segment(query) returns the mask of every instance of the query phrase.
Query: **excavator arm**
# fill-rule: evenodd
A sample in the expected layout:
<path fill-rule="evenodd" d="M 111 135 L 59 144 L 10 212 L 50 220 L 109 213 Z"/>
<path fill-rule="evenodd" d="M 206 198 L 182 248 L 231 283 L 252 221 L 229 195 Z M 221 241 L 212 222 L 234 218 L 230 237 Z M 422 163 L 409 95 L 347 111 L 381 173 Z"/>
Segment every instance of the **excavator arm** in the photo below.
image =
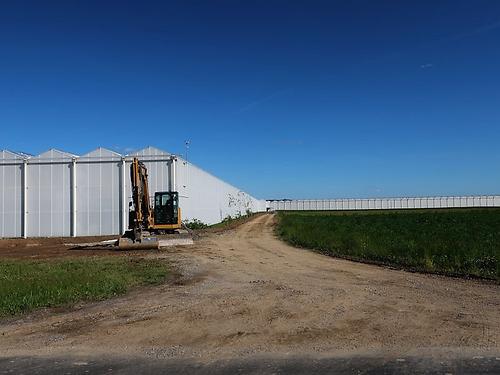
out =
<path fill-rule="evenodd" d="M 142 230 L 147 230 L 154 226 L 154 213 L 149 200 L 149 190 L 147 169 L 143 163 L 136 158 L 134 158 L 130 170 L 131 174 L 132 200 L 134 208 L 131 212 L 129 223 L 129 228 L 135 231 L 142 232 Z"/>
<path fill-rule="evenodd" d="M 129 211 L 129 230 L 118 241 L 119 248 L 123 250 L 136 249 L 156 249 L 160 246 L 157 238 L 149 235 L 148 231 L 154 228 L 154 210 L 151 206 L 149 196 L 148 176 L 146 166 L 136 158 L 134 158 L 131 165 L 130 172 L 132 196 L 132 200 L 131 204 L 134 208 Z"/>

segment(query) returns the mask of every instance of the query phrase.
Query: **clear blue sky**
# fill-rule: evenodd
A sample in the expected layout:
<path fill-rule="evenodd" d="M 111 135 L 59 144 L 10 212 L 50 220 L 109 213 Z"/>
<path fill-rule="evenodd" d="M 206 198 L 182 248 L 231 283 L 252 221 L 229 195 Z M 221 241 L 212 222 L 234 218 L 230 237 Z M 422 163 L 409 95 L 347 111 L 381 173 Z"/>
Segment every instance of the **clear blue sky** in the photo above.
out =
<path fill-rule="evenodd" d="M 151 144 L 174 153 L 184 153 L 183 140 L 191 139 L 190 161 L 260 198 L 317 198 L 421 195 L 500 194 L 500 1 L 483 1 L 239 1 L 64 1 L 3 1 L 0 11 L 0 121 L 2 133 L 0 147 L 35 154 L 53 147 L 80 154 L 101 146 L 124 152 Z"/>

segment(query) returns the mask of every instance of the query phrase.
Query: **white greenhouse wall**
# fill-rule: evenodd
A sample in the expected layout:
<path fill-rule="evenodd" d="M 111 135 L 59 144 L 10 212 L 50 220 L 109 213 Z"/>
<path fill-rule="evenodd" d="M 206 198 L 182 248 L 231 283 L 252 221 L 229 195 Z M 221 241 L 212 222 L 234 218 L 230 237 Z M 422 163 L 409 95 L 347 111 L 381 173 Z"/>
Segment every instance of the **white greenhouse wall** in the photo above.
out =
<path fill-rule="evenodd" d="M 257 212 L 270 210 L 354 210 L 465 207 L 500 207 L 500 196 L 428 197 L 313 200 L 259 200 L 190 163 L 176 156 L 152 147 L 148 147 L 132 154 L 123 155 L 101 148 L 80 156 L 56 150 L 50 150 L 37 156 L 29 156 L 8 151 L 0 151 L 0 237 L 36 237 L 114 235 L 122 233 L 128 226 L 128 208 L 131 201 L 130 174 L 130 164 L 135 156 L 145 163 L 148 169 L 151 197 L 157 191 L 175 190 L 179 192 L 183 220 L 197 219 L 208 224 L 214 224 L 229 216 L 243 215 L 248 211 Z"/>
<path fill-rule="evenodd" d="M 22 237 L 85 236 L 121 234 L 128 226 L 128 208 L 131 201 L 130 166 L 133 158 L 137 157 L 147 165 L 151 199 L 156 191 L 179 190 L 183 220 L 197 219 L 208 224 L 217 223 L 229 215 L 245 214 L 247 209 L 256 212 L 265 210 L 265 201 L 256 199 L 180 158 L 156 148 L 149 147 L 129 155 L 122 155 L 106 149 L 100 148 L 81 156 L 74 155 L 53 149 L 34 157 L 13 153 L 9 151 L 0 151 L 0 237 Z"/>
<path fill-rule="evenodd" d="M 78 159 L 76 174 L 76 233 L 81 236 L 112 234 L 120 233 L 121 195 L 120 188 L 122 156 L 118 154 L 104 149 L 98 149 L 94 151 L 84 155 Z"/>
<path fill-rule="evenodd" d="M 266 200 L 266 208 L 270 210 L 361 210 L 384 209 L 404 209 L 427 208 L 445 208 L 488 207 L 500 207 L 500 196 L 494 195 L 488 196 L 474 196 L 452 197 L 424 197 L 382 198 L 358 199 L 341 199 L 319 200 Z"/>
<path fill-rule="evenodd" d="M 177 185 L 180 197 L 180 204 L 183 213 L 183 217 L 189 220 L 197 218 L 206 223 L 212 224 L 222 221 L 225 217 L 229 216 L 245 215 L 247 210 L 254 212 L 265 211 L 265 202 L 257 199 L 231 185 L 224 182 L 195 166 L 179 158 L 177 168 L 177 174 L 178 178 Z"/>
<path fill-rule="evenodd" d="M 71 236 L 71 177 L 72 155 L 55 150 L 50 150 L 36 157 L 30 158 L 27 170 L 27 207 L 26 212 L 27 224 L 27 237 L 54 236 Z"/>
<path fill-rule="evenodd" d="M 23 160 L 22 156 L 6 151 L 0 151 L 0 188 L 1 192 L 0 199 L 0 237 L 20 237 L 22 233 L 23 189 L 22 190 L 23 167 Z"/>

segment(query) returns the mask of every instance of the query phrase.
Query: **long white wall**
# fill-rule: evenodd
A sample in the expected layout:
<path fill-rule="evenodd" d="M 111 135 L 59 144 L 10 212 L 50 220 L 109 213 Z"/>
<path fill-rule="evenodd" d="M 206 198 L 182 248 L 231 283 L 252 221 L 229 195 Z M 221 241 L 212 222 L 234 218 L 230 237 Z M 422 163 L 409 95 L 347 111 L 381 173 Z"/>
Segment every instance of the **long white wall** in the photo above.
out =
<path fill-rule="evenodd" d="M 266 201 L 266 208 L 272 210 L 360 210 L 383 209 L 404 209 L 427 208 L 444 208 L 477 207 L 500 207 L 500 196 L 455 196 L 433 197 L 412 197 L 390 198 L 352 199 L 303 200 L 270 200 Z"/>
<path fill-rule="evenodd" d="M 0 151 L 0 237 L 23 237 L 82 236 L 120 234 L 128 227 L 128 211 L 131 200 L 130 165 L 135 156 L 145 163 L 148 169 L 151 195 L 158 191 L 179 191 L 183 220 L 197 219 L 208 224 L 219 222 L 228 216 L 244 215 L 247 211 L 258 212 L 268 209 L 277 210 L 350 210 L 473 207 L 500 207 L 500 196 L 428 197 L 312 200 L 259 200 L 180 158 L 156 148 L 149 147 L 129 155 L 123 155 L 101 148 L 80 156 L 53 150 L 32 157 L 7 151 Z"/>
<path fill-rule="evenodd" d="M 23 237 L 82 236 L 120 234 L 128 227 L 128 211 L 131 200 L 130 163 L 136 156 L 145 163 L 148 169 L 151 196 L 157 191 L 178 190 L 183 219 L 188 220 L 197 219 L 208 224 L 219 222 L 226 217 L 265 210 L 265 201 L 259 200 L 178 157 L 153 147 L 149 147 L 129 155 L 121 155 L 112 151 L 100 148 L 81 156 L 53 150 L 31 157 L 7 151 L 0 151 L 0 237 Z"/>
<path fill-rule="evenodd" d="M 177 190 L 180 196 L 180 206 L 183 213 L 183 217 L 188 220 L 199 219 L 206 223 L 214 224 L 221 221 L 228 216 L 246 215 L 247 211 L 254 212 L 258 212 L 265 211 L 265 201 L 257 199 L 229 184 L 224 182 L 203 170 L 179 158 L 177 164 Z"/>

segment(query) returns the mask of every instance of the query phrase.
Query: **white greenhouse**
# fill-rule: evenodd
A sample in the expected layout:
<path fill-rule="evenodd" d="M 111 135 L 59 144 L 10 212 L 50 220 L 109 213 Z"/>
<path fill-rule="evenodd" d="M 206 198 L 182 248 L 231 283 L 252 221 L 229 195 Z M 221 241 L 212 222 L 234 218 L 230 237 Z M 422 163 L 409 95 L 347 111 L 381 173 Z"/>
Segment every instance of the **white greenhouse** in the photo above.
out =
<path fill-rule="evenodd" d="M 183 220 L 197 219 L 209 225 L 221 221 L 226 217 L 244 214 L 248 211 L 257 212 L 265 210 L 265 202 L 257 199 L 208 173 L 177 156 L 152 147 L 148 147 L 132 154 L 122 155 L 103 148 L 99 148 L 84 155 L 79 156 L 52 149 L 37 156 L 30 156 L 9 151 L 0 151 L 0 237 L 38 237 L 107 235 L 124 233 L 128 226 L 128 211 L 131 198 L 130 177 L 130 164 L 135 156 L 144 162 L 148 168 L 150 192 L 163 191 L 178 191 Z"/>
<path fill-rule="evenodd" d="M 288 199 L 266 200 L 266 206 L 267 210 L 289 211 L 302 210 L 308 211 L 335 210 L 345 211 L 350 210 L 382 210 L 405 209 L 424 209 L 449 208 L 500 207 L 500 196 L 495 195 L 481 196 L 452 196 L 430 197 L 408 197 L 386 198 L 333 199 L 313 200 L 296 200 Z"/>

